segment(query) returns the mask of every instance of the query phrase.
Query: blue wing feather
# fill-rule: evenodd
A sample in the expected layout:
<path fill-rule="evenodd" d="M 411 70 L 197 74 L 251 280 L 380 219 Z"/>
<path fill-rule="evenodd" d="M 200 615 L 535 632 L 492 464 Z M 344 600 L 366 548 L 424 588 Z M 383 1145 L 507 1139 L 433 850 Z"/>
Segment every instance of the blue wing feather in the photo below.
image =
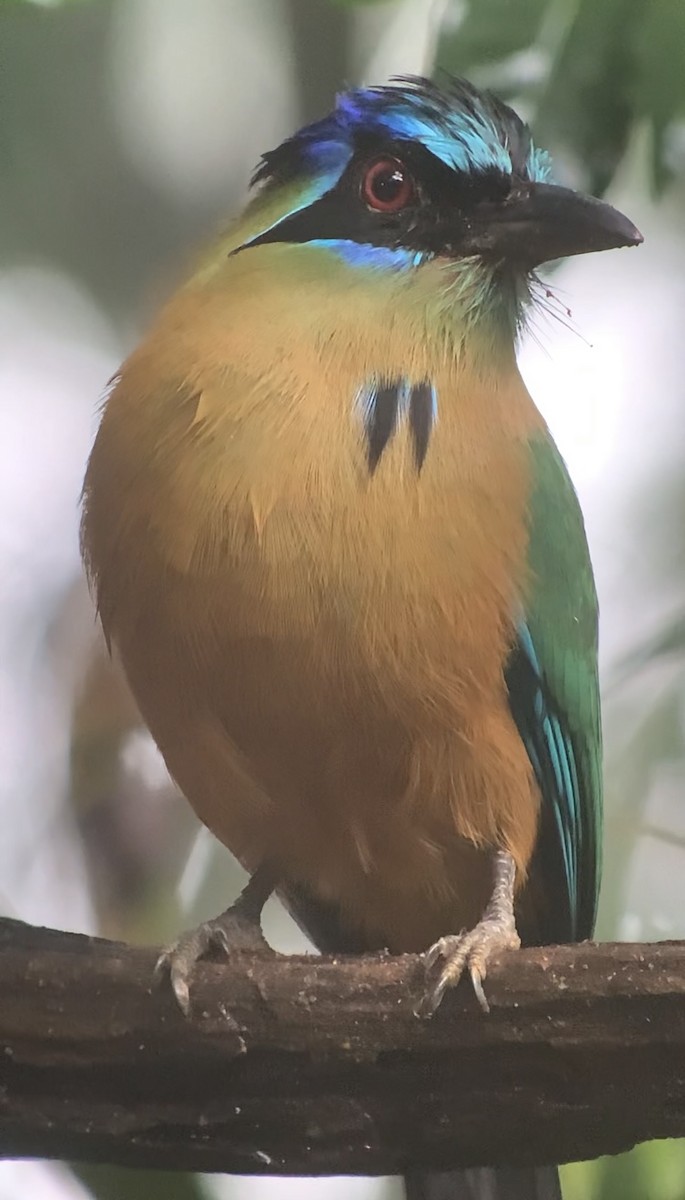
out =
<path fill-rule="evenodd" d="M 538 855 L 543 851 L 546 856 L 547 873 L 556 872 L 554 886 L 546 889 L 550 902 L 543 924 L 548 936 L 535 935 L 534 940 L 574 941 L 589 935 L 590 930 L 580 928 L 579 874 L 584 836 L 579 777 L 573 740 L 551 696 L 527 625 L 519 629 L 519 640 L 507 670 L 507 681 L 512 711 L 529 756 L 542 797 L 543 807 Z"/>

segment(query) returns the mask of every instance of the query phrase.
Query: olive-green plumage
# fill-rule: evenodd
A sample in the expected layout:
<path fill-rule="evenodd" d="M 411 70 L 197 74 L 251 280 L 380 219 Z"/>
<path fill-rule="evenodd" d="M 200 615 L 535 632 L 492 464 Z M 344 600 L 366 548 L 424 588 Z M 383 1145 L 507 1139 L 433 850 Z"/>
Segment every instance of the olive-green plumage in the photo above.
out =
<path fill-rule="evenodd" d="M 560 747 L 571 763 L 571 789 L 562 788 L 552 810 L 553 828 L 540 843 L 535 864 L 541 880 L 537 893 L 537 941 L 566 941 L 592 936 L 599 888 L 602 818 L 601 737 L 597 659 L 597 600 L 581 512 L 568 473 L 550 436 L 535 437 L 530 445 L 532 484 L 530 502 L 528 561 L 533 579 L 524 615 L 540 668 L 550 708 L 550 716 L 560 722 L 563 730 Z M 549 780 L 550 791 L 556 792 L 555 781 Z"/>

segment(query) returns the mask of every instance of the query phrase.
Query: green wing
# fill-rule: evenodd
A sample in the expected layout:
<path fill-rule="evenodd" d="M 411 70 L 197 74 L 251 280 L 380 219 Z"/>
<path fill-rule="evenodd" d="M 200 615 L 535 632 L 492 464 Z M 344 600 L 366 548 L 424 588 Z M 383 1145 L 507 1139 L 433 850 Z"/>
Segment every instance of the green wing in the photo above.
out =
<path fill-rule="evenodd" d="M 593 934 L 600 876 L 602 820 L 601 729 L 597 666 L 597 600 L 581 510 L 563 461 L 549 435 L 539 435 L 530 444 L 533 485 L 530 508 L 529 566 L 531 573 L 529 596 L 519 630 L 519 639 L 508 664 L 506 674 L 512 712 L 528 752 L 543 796 L 540 827 L 528 884 L 522 900 L 519 927 L 524 942 L 541 943 L 580 940 Z"/>

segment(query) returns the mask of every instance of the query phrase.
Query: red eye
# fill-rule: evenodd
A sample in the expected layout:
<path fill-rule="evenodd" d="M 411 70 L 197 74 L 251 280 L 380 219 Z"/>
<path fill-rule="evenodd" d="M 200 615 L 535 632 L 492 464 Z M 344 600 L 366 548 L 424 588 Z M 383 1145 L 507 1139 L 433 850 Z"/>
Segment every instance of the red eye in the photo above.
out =
<path fill-rule="evenodd" d="M 415 191 L 414 181 L 401 160 L 389 157 L 384 157 L 376 160 L 369 165 L 363 177 L 361 190 L 362 198 L 369 208 L 378 211 L 391 213 L 400 211 L 413 199 Z"/>

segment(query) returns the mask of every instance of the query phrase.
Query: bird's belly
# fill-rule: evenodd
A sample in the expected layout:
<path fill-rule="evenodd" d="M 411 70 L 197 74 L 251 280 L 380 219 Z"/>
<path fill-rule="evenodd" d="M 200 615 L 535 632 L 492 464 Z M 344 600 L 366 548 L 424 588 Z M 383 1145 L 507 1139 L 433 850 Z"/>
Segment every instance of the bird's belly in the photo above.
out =
<path fill-rule="evenodd" d="M 138 621 L 135 647 L 119 641 L 140 705 L 173 775 L 203 821 L 251 869 L 266 857 L 277 858 L 288 878 L 341 908 L 351 926 L 362 928 L 368 941 L 396 949 L 417 949 L 445 931 L 476 920 L 490 885 L 486 847 L 506 843 L 525 866 L 534 840 L 537 806 L 529 765 L 507 708 L 501 671 L 510 625 L 504 613 L 506 565 L 480 544 L 470 550 L 452 521 L 419 505 L 388 522 L 350 507 L 340 506 L 335 529 L 301 529 L 301 513 L 274 508 L 266 522 L 231 553 L 231 568 L 205 573 L 200 582 L 191 572 L 168 575 L 147 621 Z"/>
<path fill-rule="evenodd" d="M 485 737 L 485 725 L 448 728 L 420 710 L 430 695 L 417 698 L 414 722 L 408 703 L 400 715 L 384 694 L 378 680 L 348 643 L 344 664 L 315 663 L 309 643 L 248 639 L 227 642 L 214 668 L 188 671 L 180 701 L 178 692 L 150 698 L 144 712 L 171 772 L 200 817 L 251 871 L 264 859 L 278 860 L 286 881 L 304 886 L 310 894 L 340 907 L 349 928 L 361 931 L 366 945 L 384 945 L 396 951 L 424 948 L 445 931 L 473 924 L 485 905 L 491 866 L 484 849 L 495 842 L 496 813 L 488 837 L 486 813 L 480 822 L 469 818 L 469 799 L 488 800 L 487 774 L 492 750 Z"/>

